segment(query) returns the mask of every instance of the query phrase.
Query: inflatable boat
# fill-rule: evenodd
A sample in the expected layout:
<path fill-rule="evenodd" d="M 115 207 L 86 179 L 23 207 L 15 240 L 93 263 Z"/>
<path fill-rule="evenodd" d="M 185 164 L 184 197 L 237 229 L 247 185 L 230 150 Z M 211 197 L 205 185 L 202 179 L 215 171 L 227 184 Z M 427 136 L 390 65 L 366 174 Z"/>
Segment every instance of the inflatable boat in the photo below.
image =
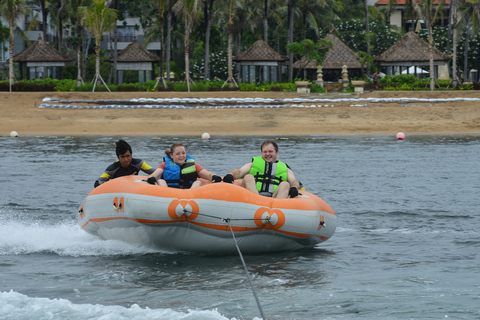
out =
<path fill-rule="evenodd" d="M 105 239 L 114 239 L 166 251 L 184 251 L 211 254 L 237 254 L 236 243 L 241 251 L 248 254 L 297 250 L 314 246 L 330 238 L 336 229 L 336 215 L 327 203 L 315 195 L 302 190 L 300 195 L 291 199 L 277 199 L 261 196 L 235 184 L 223 183 L 210 183 L 194 189 L 178 189 L 149 184 L 139 176 L 127 176 L 111 180 L 97 187 L 88 194 L 79 209 L 78 224 L 87 232 Z"/>

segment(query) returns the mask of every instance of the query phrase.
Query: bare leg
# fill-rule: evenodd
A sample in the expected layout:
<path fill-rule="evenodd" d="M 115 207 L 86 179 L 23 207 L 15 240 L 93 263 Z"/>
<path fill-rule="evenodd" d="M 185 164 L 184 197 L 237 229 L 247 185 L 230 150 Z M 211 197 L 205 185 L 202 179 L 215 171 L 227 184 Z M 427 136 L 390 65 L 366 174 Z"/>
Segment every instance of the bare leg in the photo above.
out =
<path fill-rule="evenodd" d="M 157 182 L 158 185 L 161 186 L 168 187 L 168 186 L 165 180 L 161 179 L 158 179 Z"/>
<path fill-rule="evenodd" d="M 193 183 L 190 189 L 196 188 L 202 185 L 202 182 L 197 180 L 198 181 L 193 182 Z"/>
<path fill-rule="evenodd" d="M 279 185 L 275 191 L 272 196 L 274 198 L 284 199 L 288 198 L 290 188 L 290 184 L 286 181 L 282 181 Z"/>
<path fill-rule="evenodd" d="M 256 187 L 256 184 L 254 176 L 250 174 L 246 174 L 248 175 L 245 175 L 242 181 L 242 186 L 248 190 L 249 190 L 258 194 L 258 191 Z"/>

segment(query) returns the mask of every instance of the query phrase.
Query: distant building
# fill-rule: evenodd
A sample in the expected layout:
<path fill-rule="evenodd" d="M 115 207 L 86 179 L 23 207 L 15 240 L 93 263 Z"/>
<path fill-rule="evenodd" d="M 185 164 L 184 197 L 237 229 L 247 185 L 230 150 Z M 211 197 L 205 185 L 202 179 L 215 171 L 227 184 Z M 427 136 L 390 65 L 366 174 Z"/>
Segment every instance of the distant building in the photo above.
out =
<path fill-rule="evenodd" d="M 282 82 L 282 74 L 285 69 L 286 61 L 288 61 L 288 57 L 281 55 L 272 48 L 263 40 L 257 40 L 254 44 L 238 56 L 233 57 L 233 59 L 240 67 L 240 82 L 248 83 L 261 82 Z"/>
<path fill-rule="evenodd" d="M 154 70 L 154 64 L 160 62 L 161 58 L 149 52 L 148 50 L 138 43 L 135 37 L 132 42 L 125 48 L 118 53 L 117 60 L 117 70 L 119 78 L 118 84 L 123 84 L 123 71 L 138 71 L 138 82 L 141 83 L 155 79 Z M 111 56 L 104 61 L 114 63 L 114 58 Z"/>
<path fill-rule="evenodd" d="M 28 4 L 29 12 L 27 14 L 16 21 L 16 25 L 20 31 L 16 31 L 14 35 L 14 56 L 23 51 L 32 43 L 36 41 L 40 36 L 48 43 L 58 43 L 57 29 L 52 22 L 52 15 L 48 13 L 46 26 L 43 22 L 43 15 L 40 5 L 33 3 Z M 133 18 L 128 16 L 124 21 L 117 20 L 117 25 L 118 30 L 117 39 L 117 51 L 119 52 L 124 49 L 136 38 L 140 44 L 144 44 L 145 35 L 138 18 Z M 6 65 L 9 58 L 9 44 L 7 39 L 5 42 L 0 43 L 0 67 Z M 100 47 L 112 55 L 113 33 L 105 33 Z M 152 54 L 160 55 L 160 41 L 156 40 L 149 43 L 146 47 Z M 74 35 L 74 28 L 63 28 L 63 37 L 64 41 Z M 0 17 L 4 26 L 8 26 L 4 19 Z M 93 41 L 93 35 L 90 35 Z"/>
<path fill-rule="evenodd" d="M 410 74 L 410 70 L 412 70 L 414 75 L 421 78 L 421 70 L 425 69 L 429 69 L 430 64 L 429 49 L 429 44 L 419 37 L 415 32 L 412 31 L 407 33 L 398 41 L 394 45 L 378 56 L 373 59 L 387 75 L 396 75 L 406 73 Z M 435 78 L 442 79 L 449 79 L 448 68 L 447 64 L 451 57 L 441 52 L 437 49 L 433 47 L 434 72 Z"/>
<path fill-rule="evenodd" d="M 36 41 L 20 53 L 13 57 L 13 61 L 22 65 L 26 65 L 26 75 L 23 74 L 23 68 L 20 66 L 20 79 L 24 79 L 31 80 L 40 78 L 41 79 L 49 78 L 60 79 L 62 78 L 62 70 L 66 65 L 66 63 L 70 63 L 74 61 L 74 59 L 64 54 L 50 45 L 45 41 L 41 39 L 41 35 L 40 34 L 38 40 Z"/>
<path fill-rule="evenodd" d="M 136 39 L 138 43 L 143 45 L 145 41 L 145 34 L 143 29 L 140 24 L 140 18 L 128 17 L 128 14 L 127 17 L 124 21 L 117 20 L 117 50 L 118 52 L 124 49 L 131 43 Z M 113 55 L 113 32 L 108 32 L 110 33 L 105 33 L 101 44 L 101 48 L 107 51 L 109 55 Z M 145 47 L 149 52 L 155 55 L 160 55 L 160 40 L 155 38 L 155 41 L 148 43 Z"/>
<path fill-rule="evenodd" d="M 387 23 L 398 27 L 402 29 L 407 32 L 410 31 L 415 31 L 417 32 L 425 28 L 425 24 L 423 20 L 418 19 L 415 12 L 412 18 L 410 7 L 413 0 L 394 0 L 394 4 L 392 7 L 392 11 L 391 15 L 387 19 Z M 443 26 L 448 26 L 449 6 L 450 0 L 445 0 L 443 7 L 443 14 L 437 22 L 436 20 L 436 24 Z M 380 9 L 386 9 L 390 0 L 378 0 L 373 4 Z M 368 0 L 369 4 L 373 1 Z M 438 4 L 438 0 L 434 1 Z"/>

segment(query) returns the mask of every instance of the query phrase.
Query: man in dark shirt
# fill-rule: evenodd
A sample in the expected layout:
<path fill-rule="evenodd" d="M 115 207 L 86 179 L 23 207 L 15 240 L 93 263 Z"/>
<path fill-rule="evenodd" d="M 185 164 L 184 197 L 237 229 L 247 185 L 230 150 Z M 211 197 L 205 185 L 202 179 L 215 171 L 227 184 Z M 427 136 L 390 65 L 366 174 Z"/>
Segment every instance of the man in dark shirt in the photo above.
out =
<path fill-rule="evenodd" d="M 123 176 L 130 175 L 137 175 L 140 170 L 147 174 L 151 174 L 156 170 L 140 159 L 132 158 L 132 148 L 127 142 L 123 140 L 116 141 L 116 153 L 118 160 L 106 168 L 105 172 L 94 182 L 94 188 L 105 182 L 111 179 Z"/>

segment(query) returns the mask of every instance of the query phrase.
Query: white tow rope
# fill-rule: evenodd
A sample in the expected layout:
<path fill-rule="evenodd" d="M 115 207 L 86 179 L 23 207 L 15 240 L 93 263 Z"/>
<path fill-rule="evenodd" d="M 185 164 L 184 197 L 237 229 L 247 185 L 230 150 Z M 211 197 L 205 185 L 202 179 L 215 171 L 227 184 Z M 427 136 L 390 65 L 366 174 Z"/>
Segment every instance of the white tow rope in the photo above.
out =
<path fill-rule="evenodd" d="M 198 212 L 194 212 L 190 211 L 185 208 L 183 210 L 184 213 L 194 213 L 203 216 L 216 219 L 221 219 L 225 222 L 226 222 L 229 227 L 232 234 L 233 239 L 246 273 L 247 278 L 249 282 L 254 296 L 259 310 L 262 318 L 263 320 L 267 320 L 263 312 L 260 302 L 258 298 L 252 282 L 246 265 L 236 239 L 232 228 L 230 224 L 231 219 L 232 220 L 266 220 L 264 219 L 232 219 L 228 218 L 226 219 L 215 216 L 204 214 Z M 271 220 L 269 218 L 268 216 L 267 220 Z"/>
<path fill-rule="evenodd" d="M 230 229 L 238 252 L 243 265 L 246 273 L 247 278 L 249 282 L 254 296 L 259 310 L 263 320 L 266 320 L 266 316 L 265 318 L 260 302 L 258 298 L 252 282 L 246 265 L 236 239 L 232 228 L 230 224 L 230 219 L 224 219 L 224 220 L 228 225 Z"/>

